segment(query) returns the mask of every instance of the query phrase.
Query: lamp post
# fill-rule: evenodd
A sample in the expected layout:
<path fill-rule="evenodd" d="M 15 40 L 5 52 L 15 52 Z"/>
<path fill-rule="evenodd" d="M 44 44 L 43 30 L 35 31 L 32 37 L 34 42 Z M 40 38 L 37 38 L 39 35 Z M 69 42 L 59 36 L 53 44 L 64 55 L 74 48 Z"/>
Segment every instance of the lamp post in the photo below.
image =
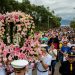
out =
<path fill-rule="evenodd" d="M 49 27 L 49 15 L 48 17 L 48 29 Z"/>
<path fill-rule="evenodd" d="M 53 17 L 48 16 L 48 29 L 49 27 L 49 20 L 53 18 Z M 51 28 L 51 25 L 50 26 Z"/>
<path fill-rule="evenodd" d="M 39 16 L 39 21 L 38 19 L 40 25 L 41 23 L 41 16 Z M 39 29 L 39 24 L 38 27 Z"/>

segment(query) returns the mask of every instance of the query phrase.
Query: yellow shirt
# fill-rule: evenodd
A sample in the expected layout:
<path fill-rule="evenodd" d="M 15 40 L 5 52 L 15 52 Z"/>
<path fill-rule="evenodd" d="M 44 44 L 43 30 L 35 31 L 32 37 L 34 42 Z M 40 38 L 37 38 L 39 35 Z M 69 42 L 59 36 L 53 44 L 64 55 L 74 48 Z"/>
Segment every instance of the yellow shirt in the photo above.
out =
<path fill-rule="evenodd" d="M 59 46 L 60 50 L 62 46 L 62 43 L 60 43 Z"/>

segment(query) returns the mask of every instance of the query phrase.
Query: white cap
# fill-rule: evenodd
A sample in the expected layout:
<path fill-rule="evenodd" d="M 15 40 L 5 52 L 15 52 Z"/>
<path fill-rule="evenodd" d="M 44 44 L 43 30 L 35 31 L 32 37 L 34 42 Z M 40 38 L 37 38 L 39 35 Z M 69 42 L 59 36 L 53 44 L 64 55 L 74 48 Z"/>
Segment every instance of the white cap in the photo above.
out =
<path fill-rule="evenodd" d="M 24 68 L 27 64 L 28 66 L 28 61 L 26 60 L 15 60 L 11 62 L 12 67 L 15 68 Z"/>
<path fill-rule="evenodd" d="M 47 47 L 49 45 L 45 44 L 42 44 L 39 46 L 43 47 Z"/>

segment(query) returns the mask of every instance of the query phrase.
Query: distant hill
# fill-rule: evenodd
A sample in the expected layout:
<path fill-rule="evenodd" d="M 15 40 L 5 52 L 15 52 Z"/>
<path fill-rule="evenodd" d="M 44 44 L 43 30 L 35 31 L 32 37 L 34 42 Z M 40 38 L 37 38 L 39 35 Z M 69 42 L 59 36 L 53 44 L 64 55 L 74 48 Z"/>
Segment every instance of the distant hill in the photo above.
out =
<path fill-rule="evenodd" d="M 70 20 L 61 20 L 61 26 L 65 26 L 70 25 Z"/>

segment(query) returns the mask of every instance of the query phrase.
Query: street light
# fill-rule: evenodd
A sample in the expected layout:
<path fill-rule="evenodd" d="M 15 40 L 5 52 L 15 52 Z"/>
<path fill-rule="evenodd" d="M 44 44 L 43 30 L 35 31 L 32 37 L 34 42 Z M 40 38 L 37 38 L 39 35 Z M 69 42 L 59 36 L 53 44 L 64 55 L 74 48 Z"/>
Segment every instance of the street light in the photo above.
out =
<path fill-rule="evenodd" d="M 49 27 L 49 15 L 48 17 L 48 29 Z"/>
<path fill-rule="evenodd" d="M 39 21 L 41 26 L 41 18 L 42 20 L 41 16 L 39 16 Z M 38 27 L 39 29 L 39 24 Z"/>
<path fill-rule="evenodd" d="M 48 29 L 49 27 L 49 19 L 52 19 L 54 17 L 48 16 Z"/>

